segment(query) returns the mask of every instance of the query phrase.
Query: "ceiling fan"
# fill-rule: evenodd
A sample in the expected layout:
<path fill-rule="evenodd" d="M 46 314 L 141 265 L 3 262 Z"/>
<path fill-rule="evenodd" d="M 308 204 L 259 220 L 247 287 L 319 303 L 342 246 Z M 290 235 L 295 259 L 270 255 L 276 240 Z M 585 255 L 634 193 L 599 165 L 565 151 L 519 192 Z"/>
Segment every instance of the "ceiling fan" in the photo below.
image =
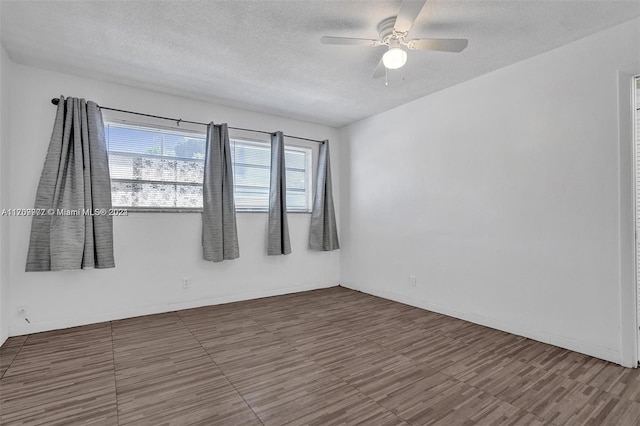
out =
<path fill-rule="evenodd" d="M 323 44 L 344 45 L 355 45 L 372 47 L 387 46 L 388 50 L 383 54 L 373 75 L 374 79 L 385 75 L 387 69 L 398 69 L 405 65 L 408 56 L 406 50 L 425 50 L 449 52 L 460 52 L 468 46 L 468 39 L 448 39 L 426 38 L 406 40 L 409 31 L 425 4 L 426 0 L 415 1 L 403 0 L 397 15 L 384 20 L 378 24 L 379 39 L 373 39 L 342 37 L 325 36 L 320 39 Z"/>

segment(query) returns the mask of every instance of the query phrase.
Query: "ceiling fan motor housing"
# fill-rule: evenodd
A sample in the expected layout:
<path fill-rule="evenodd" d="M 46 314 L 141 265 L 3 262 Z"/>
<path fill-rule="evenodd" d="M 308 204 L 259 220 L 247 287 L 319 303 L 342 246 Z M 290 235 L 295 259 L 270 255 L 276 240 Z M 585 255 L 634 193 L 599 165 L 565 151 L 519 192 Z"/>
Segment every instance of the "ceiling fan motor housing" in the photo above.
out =
<path fill-rule="evenodd" d="M 379 36 L 382 41 L 385 37 L 386 37 L 392 34 L 394 29 L 394 25 L 396 20 L 396 16 L 392 16 L 380 22 L 378 25 Z"/>
<path fill-rule="evenodd" d="M 391 48 L 391 42 L 396 41 L 395 45 L 403 44 L 406 33 L 396 31 L 394 27 L 397 17 L 393 16 L 382 21 L 378 24 L 379 38 L 381 40 L 381 44 L 389 45 Z"/>

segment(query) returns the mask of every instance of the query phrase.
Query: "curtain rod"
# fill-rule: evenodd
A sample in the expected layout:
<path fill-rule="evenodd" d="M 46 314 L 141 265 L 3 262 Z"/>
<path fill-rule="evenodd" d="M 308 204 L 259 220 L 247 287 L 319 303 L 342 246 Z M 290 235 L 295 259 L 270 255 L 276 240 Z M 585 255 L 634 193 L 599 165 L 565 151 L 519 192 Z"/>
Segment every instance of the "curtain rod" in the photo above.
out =
<path fill-rule="evenodd" d="M 193 124 L 206 126 L 209 124 L 200 122 L 178 119 L 167 117 L 125 110 L 113 108 L 105 107 L 99 105 L 97 106 L 101 109 L 143 116 L 171 121 L 175 121 L 179 125 L 183 123 Z M 274 132 L 270 132 L 252 129 L 243 128 L 228 126 L 229 130 L 230 129 L 253 132 L 272 135 Z M 306 138 L 283 134 L 284 138 L 285 137 L 313 142 L 324 144 L 324 141 Z M 53 98 L 50 102 L 54 105 L 59 105 L 59 98 Z"/>

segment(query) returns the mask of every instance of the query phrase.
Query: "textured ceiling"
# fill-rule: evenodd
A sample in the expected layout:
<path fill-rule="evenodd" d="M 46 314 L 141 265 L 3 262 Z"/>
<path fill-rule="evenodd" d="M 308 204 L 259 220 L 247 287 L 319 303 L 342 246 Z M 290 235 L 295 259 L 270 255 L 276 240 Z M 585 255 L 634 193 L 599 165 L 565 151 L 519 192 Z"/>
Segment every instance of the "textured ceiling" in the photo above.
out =
<path fill-rule="evenodd" d="M 376 26 L 380 21 L 397 13 L 401 1 L 83 1 L 1 1 L 1 41 L 10 56 L 15 62 L 267 113 L 289 117 L 338 127 L 538 54 L 639 16 L 640 1 L 539 1 L 429 0 L 410 32 L 410 37 L 467 38 L 470 46 L 460 54 L 410 50 L 407 66 L 389 73 L 389 86 L 385 88 L 384 79 L 370 78 L 385 47 L 336 46 L 322 45 L 319 40 L 322 35 L 377 38 Z"/>

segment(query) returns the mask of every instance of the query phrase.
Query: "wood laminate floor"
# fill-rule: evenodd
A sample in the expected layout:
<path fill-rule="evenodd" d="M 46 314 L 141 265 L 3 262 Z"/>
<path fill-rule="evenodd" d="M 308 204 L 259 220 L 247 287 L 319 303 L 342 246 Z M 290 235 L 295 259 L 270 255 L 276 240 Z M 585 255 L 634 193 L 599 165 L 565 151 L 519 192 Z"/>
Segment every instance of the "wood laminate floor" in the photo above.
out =
<path fill-rule="evenodd" d="M 129 319 L 11 338 L 0 349 L 0 425 L 315 425 L 336 424 L 399 425 L 640 425 L 640 372 L 580 354 L 471 323 L 339 287 Z"/>

